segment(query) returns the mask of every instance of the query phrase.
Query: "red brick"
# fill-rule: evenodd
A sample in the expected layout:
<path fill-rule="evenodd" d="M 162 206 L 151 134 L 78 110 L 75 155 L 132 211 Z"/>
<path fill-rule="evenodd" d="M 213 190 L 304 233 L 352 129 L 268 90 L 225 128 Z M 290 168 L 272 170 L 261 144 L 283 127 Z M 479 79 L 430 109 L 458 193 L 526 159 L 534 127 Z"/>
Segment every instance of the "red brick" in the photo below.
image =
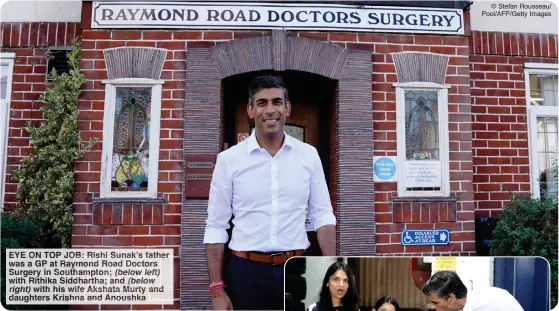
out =
<path fill-rule="evenodd" d="M 133 237 L 131 236 L 122 236 L 110 237 L 104 236 L 106 237 L 102 237 L 103 241 L 103 246 L 132 246 Z"/>
<path fill-rule="evenodd" d="M 386 42 L 387 40 L 387 36 L 386 34 L 366 33 L 358 33 L 358 41 L 361 42 Z"/>
<path fill-rule="evenodd" d="M 396 244 L 384 244 L 378 245 L 377 243 L 376 248 L 377 253 L 403 253 L 404 251 L 404 246 Z"/>
<path fill-rule="evenodd" d="M 119 30 L 115 31 L 112 31 L 111 35 L 111 39 L 116 40 L 140 40 L 142 37 L 142 32 L 140 31 L 130 31 Z"/>
<path fill-rule="evenodd" d="M 415 44 L 428 45 L 439 45 L 443 44 L 441 36 L 437 36 L 419 35 L 415 35 Z"/>
<path fill-rule="evenodd" d="M 204 31 L 203 35 L 203 39 L 206 40 L 220 40 L 233 39 L 233 33 L 231 32 L 210 31 L 209 31 Z"/>
<path fill-rule="evenodd" d="M 390 235 L 388 234 L 378 234 L 376 235 L 375 236 L 375 242 L 378 243 L 390 243 Z"/>
<path fill-rule="evenodd" d="M 197 40 L 202 39 L 202 32 L 182 31 L 173 31 L 173 39 L 178 40 Z"/>
<path fill-rule="evenodd" d="M 333 32 L 329 34 L 329 41 L 357 41 L 357 34 L 353 33 L 337 33 Z"/>
<path fill-rule="evenodd" d="M 150 230 L 149 226 L 120 226 L 118 230 L 118 234 L 121 235 L 146 235 L 150 234 Z"/>
<path fill-rule="evenodd" d="M 79 246 L 86 245 L 93 246 L 102 245 L 102 237 L 88 236 L 72 236 L 72 240 L 71 242 L 73 246 Z"/>
<path fill-rule="evenodd" d="M 133 237 L 133 244 L 136 246 L 155 246 L 162 245 L 163 241 L 162 237 Z"/>
<path fill-rule="evenodd" d="M 402 51 L 408 51 L 425 52 L 430 52 L 430 47 L 428 46 L 409 45 L 408 45 L 403 45 L 402 47 Z"/>

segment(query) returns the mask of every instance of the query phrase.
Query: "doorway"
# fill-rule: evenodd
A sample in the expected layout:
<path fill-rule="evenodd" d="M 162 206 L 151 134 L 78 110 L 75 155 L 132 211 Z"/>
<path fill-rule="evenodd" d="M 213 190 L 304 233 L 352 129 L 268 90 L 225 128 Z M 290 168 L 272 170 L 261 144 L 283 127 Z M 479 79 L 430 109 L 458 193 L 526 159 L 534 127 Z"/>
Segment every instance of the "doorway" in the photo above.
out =
<path fill-rule="evenodd" d="M 248 136 L 254 128 L 254 121 L 247 116 L 248 88 L 251 81 L 254 77 L 265 75 L 272 75 L 281 77 L 286 85 L 292 106 L 291 113 L 286 122 L 286 132 L 290 135 L 309 144 L 314 146 L 317 150 L 321 160 L 330 194 L 331 200 L 334 204 L 333 195 L 335 191 L 332 182 L 336 174 L 330 169 L 335 166 L 334 154 L 330 147 L 333 143 L 332 137 L 334 132 L 333 112 L 335 108 L 337 81 L 315 74 L 298 71 L 256 71 L 236 75 L 223 79 L 222 83 L 223 99 L 223 139 L 222 151 L 237 144 Z M 307 251 L 309 256 L 321 256 L 316 234 L 310 227 L 307 231 L 311 245 Z"/>

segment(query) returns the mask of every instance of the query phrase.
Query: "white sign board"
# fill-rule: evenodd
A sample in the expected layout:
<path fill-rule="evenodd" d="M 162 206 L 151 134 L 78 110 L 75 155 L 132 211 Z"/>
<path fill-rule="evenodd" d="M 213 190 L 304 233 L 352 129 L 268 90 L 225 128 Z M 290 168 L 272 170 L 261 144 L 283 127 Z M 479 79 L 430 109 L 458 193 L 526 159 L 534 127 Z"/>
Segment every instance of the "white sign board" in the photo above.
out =
<path fill-rule="evenodd" d="M 373 172 L 374 182 L 393 182 L 397 181 L 397 157 L 393 156 L 373 156 Z"/>
<path fill-rule="evenodd" d="M 109 1 L 105 2 L 93 2 L 92 28 L 175 28 L 198 29 L 268 29 L 379 32 L 427 33 L 464 35 L 464 15 L 462 10 L 458 9 L 391 7 L 379 7 L 332 4 L 310 4 L 238 3 L 168 2 L 134 2 Z"/>
<path fill-rule="evenodd" d="M 405 186 L 408 188 L 428 188 L 441 187 L 442 182 L 441 175 L 441 165 L 440 161 L 423 160 L 423 161 L 404 161 L 404 167 L 406 174 Z"/>

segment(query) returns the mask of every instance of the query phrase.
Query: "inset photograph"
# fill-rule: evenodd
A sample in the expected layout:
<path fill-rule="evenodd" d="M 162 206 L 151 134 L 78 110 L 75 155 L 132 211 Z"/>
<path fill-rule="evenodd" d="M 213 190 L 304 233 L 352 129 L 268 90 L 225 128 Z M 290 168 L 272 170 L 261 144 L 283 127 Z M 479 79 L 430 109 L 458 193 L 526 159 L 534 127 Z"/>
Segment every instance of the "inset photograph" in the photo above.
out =
<path fill-rule="evenodd" d="M 416 257 L 412 258 L 378 257 L 294 257 L 287 261 L 285 268 L 285 311 L 427 311 L 431 310 L 444 311 L 550 311 L 550 275 L 549 263 L 542 257 Z"/>

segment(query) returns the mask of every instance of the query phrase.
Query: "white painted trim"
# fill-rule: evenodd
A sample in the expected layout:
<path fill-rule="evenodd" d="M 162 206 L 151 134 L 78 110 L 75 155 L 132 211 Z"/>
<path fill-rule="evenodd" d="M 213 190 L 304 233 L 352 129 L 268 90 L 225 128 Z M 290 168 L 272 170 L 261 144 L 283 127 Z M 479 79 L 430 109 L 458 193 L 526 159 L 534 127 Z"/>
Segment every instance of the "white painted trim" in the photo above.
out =
<path fill-rule="evenodd" d="M 426 89 L 418 87 L 418 83 L 410 83 L 406 85 L 413 85 L 413 87 L 396 87 L 396 94 L 397 130 L 398 180 L 397 187 L 399 197 L 446 197 L 450 196 L 449 157 L 448 117 L 448 92 L 447 88 L 438 87 L 438 112 L 439 151 L 441 167 L 441 191 L 426 191 L 418 192 L 406 191 L 405 180 L 405 171 L 404 169 L 406 149 L 405 141 L 405 91 L 413 89 Z M 434 87 L 428 87 L 429 90 Z"/>
<path fill-rule="evenodd" d="M 404 83 L 393 83 L 394 88 L 395 87 L 399 87 L 408 89 L 410 88 L 414 88 L 443 89 L 449 89 L 452 87 L 449 85 L 442 85 L 437 83 L 427 82 L 406 82 Z"/>
<path fill-rule="evenodd" d="M 114 123 L 116 89 L 120 84 L 106 84 L 105 89 L 105 102 L 103 132 L 103 145 L 101 167 L 101 177 L 100 198 L 157 198 L 158 172 L 160 130 L 161 108 L 161 99 L 162 87 L 160 83 L 149 85 L 151 88 L 150 135 L 149 156 L 149 177 L 148 190 L 144 192 L 117 192 L 111 191 L 111 178 Z M 125 83 L 126 86 L 132 86 L 132 84 Z M 146 86 L 136 84 L 135 86 Z"/>
<path fill-rule="evenodd" d="M 14 61 L 15 59 L 15 53 L 0 53 L 0 64 L 8 64 L 8 71 L 7 75 L 8 77 L 6 91 L 6 99 L 0 99 L 0 211 L 4 210 L 5 184 L 7 172 L 6 170 L 7 164 L 7 148 L 9 136 L 9 113 L 10 109 L 12 85 Z"/>
<path fill-rule="evenodd" d="M 134 85 L 138 86 L 155 85 L 159 84 L 161 85 L 165 83 L 165 81 L 163 80 L 159 80 L 143 78 L 120 78 L 118 79 L 106 80 L 102 80 L 103 85 L 104 84 L 123 85 Z"/>
<path fill-rule="evenodd" d="M 525 63 L 524 67 L 526 68 L 545 69 L 552 69 L 559 70 L 559 64 L 541 63 Z"/>
<path fill-rule="evenodd" d="M 5 59 L 9 60 L 11 59 L 15 59 L 15 53 L 11 52 L 4 52 L 0 53 L 0 59 L 5 60 Z"/>
<path fill-rule="evenodd" d="M 540 107 L 534 107 L 538 109 L 528 109 L 528 125 L 529 147 L 530 169 L 530 180 L 532 196 L 536 199 L 540 197 L 539 170 L 538 141 L 537 122 L 537 118 L 542 117 L 552 117 L 559 118 L 559 113 L 556 106 L 544 106 Z"/>
<path fill-rule="evenodd" d="M 533 198 L 540 198 L 539 167 L 537 121 L 537 117 L 554 117 L 559 119 L 559 107 L 555 106 L 536 106 L 531 104 L 530 99 L 530 90 L 531 92 L 529 77 L 533 74 L 545 74 L 558 75 L 558 70 L 550 70 L 546 68 L 559 68 L 557 64 L 533 64 L 528 63 L 524 65 L 528 68 L 524 70 L 525 80 L 525 93 L 527 114 L 528 118 L 527 119 L 529 151 L 530 183 L 531 193 Z M 555 65 L 553 67 L 548 65 Z"/>

